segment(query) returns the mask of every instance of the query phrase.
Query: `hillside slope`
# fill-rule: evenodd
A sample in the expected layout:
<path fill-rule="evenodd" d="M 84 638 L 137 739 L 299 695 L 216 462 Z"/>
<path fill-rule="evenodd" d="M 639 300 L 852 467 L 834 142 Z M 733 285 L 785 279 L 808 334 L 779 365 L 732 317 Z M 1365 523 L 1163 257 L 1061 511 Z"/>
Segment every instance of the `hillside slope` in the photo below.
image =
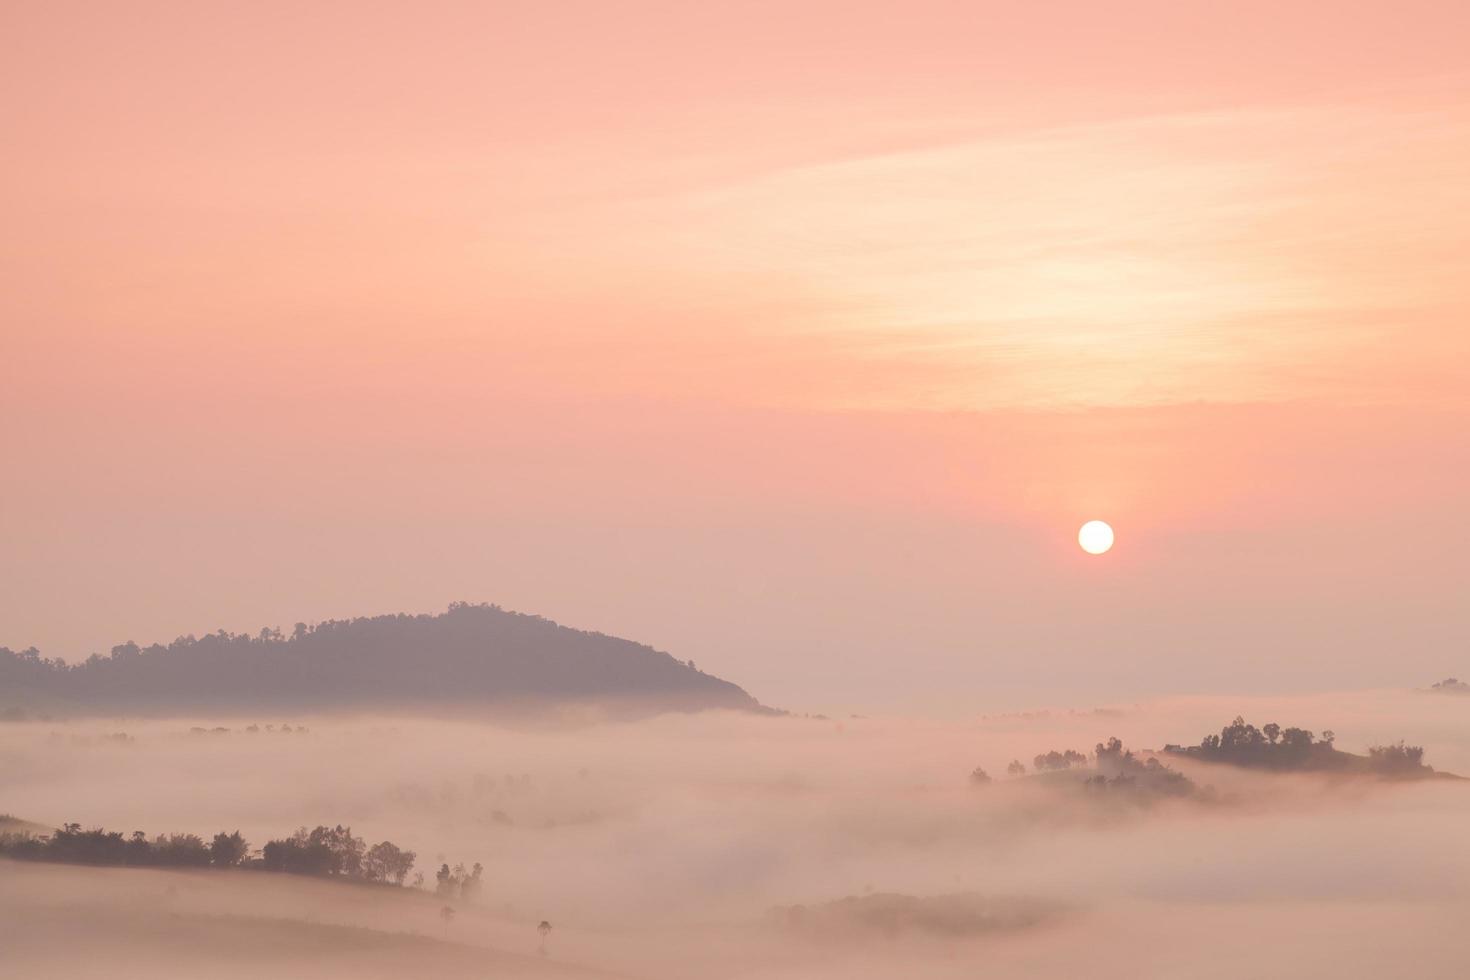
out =
<path fill-rule="evenodd" d="M 147 980 L 208 977 L 214 980 L 254 980 L 263 976 L 309 980 L 397 980 L 428 975 L 439 980 L 476 980 L 488 976 L 512 980 L 610 980 L 614 974 L 575 962 L 558 935 L 551 938 L 552 956 L 538 957 L 535 921 L 510 921 L 483 908 L 464 906 L 452 924 L 440 919 L 441 900 L 416 889 L 359 888 L 286 876 L 270 880 L 244 872 L 210 873 L 14 864 L 0 860 L 0 953 L 6 977 Z"/>
<path fill-rule="evenodd" d="M 582 703 L 617 705 L 645 710 L 764 709 L 739 686 L 707 674 L 651 647 L 615 637 L 568 628 L 543 618 L 506 611 L 494 606 L 458 603 L 439 615 L 389 615 L 296 626 L 290 636 L 270 629 L 253 636 L 218 633 L 141 648 L 131 642 L 74 666 L 41 657 L 35 649 L 16 653 L 0 647 L 0 712 L 193 711 L 239 708 L 292 709 L 507 706 Z"/>

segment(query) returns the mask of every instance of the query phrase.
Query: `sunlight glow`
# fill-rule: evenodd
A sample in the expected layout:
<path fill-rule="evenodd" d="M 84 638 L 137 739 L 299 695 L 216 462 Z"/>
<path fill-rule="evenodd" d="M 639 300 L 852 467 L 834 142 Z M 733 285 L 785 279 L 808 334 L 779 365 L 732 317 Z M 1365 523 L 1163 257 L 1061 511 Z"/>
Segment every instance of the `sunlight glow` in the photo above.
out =
<path fill-rule="evenodd" d="M 1083 524 L 1078 533 L 1078 541 L 1083 550 L 1092 555 L 1100 555 L 1110 550 L 1114 542 L 1114 532 L 1110 525 L 1100 520 L 1093 520 Z"/>

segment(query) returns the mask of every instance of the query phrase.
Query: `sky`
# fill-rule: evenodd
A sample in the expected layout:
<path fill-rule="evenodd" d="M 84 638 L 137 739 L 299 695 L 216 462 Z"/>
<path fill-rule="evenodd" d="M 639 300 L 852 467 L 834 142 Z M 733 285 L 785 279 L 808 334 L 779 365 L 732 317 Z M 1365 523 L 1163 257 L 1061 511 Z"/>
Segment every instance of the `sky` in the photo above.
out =
<path fill-rule="evenodd" d="M 485 601 L 648 642 L 794 710 L 970 711 L 1033 701 L 1404 687 L 1470 672 L 1466 499 L 1470 497 L 1470 305 L 1462 265 L 1470 234 L 1469 8 L 1459 3 L 910 3 L 18 3 L 0 11 L 0 209 L 0 644 L 75 659 L 122 642 Z M 1075 547 L 1076 527 L 1094 517 L 1114 524 L 1118 546 L 1096 559 Z"/>

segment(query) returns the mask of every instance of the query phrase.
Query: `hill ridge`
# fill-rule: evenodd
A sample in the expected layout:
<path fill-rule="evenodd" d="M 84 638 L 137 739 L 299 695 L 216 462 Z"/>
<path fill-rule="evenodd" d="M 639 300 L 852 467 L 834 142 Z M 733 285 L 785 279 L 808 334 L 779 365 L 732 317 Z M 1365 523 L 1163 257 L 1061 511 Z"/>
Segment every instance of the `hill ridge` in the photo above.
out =
<path fill-rule="evenodd" d="M 640 642 L 565 626 L 544 617 L 505 610 L 498 605 L 455 602 L 443 613 L 395 613 L 295 625 L 290 635 L 269 627 L 252 636 L 223 631 L 142 647 L 130 641 L 74 665 L 43 657 L 33 648 L 18 653 L 0 646 L 0 710 L 13 713 L 38 707 L 61 712 L 272 708 L 286 710 L 574 703 L 611 703 L 657 711 L 723 708 L 769 712 L 740 687 Z"/>

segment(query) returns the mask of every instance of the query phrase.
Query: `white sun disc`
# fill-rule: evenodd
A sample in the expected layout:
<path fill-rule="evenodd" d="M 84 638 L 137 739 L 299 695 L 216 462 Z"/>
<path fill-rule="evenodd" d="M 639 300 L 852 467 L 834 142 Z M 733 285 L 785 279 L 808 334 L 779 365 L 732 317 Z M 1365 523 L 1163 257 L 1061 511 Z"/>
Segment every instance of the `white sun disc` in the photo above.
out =
<path fill-rule="evenodd" d="M 1108 551 L 1114 544 L 1114 532 L 1110 525 L 1100 520 L 1092 520 L 1082 525 L 1078 533 L 1078 541 L 1083 550 L 1092 555 L 1099 555 Z"/>

